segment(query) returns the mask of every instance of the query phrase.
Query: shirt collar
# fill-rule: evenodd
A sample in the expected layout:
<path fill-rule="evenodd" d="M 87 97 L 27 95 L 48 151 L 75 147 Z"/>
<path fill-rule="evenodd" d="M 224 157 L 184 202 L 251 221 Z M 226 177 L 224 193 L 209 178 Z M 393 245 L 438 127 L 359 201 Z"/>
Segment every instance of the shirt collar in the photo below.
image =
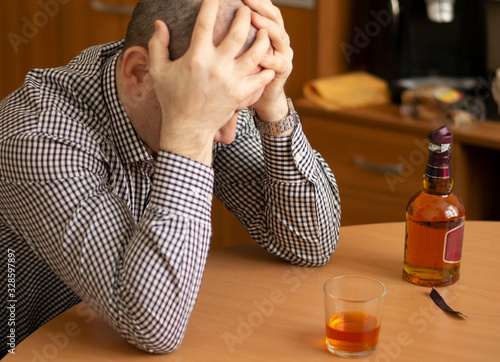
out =
<path fill-rule="evenodd" d="M 111 127 L 109 134 L 120 158 L 124 162 L 130 163 L 144 161 L 153 161 L 153 157 L 148 152 L 144 144 L 137 134 L 128 116 L 123 107 L 119 98 L 116 83 L 116 66 L 120 52 L 109 59 L 104 66 L 102 77 L 102 86 L 105 102 L 111 122 Z"/>

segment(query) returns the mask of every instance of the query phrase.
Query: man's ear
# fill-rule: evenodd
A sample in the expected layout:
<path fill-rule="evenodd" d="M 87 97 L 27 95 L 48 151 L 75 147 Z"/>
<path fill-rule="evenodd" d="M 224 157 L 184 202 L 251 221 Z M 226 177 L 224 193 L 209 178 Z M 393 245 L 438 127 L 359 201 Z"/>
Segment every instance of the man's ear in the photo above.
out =
<path fill-rule="evenodd" d="M 129 48 L 124 52 L 121 67 L 121 75 L 124 87 L 131 96 L 140 98 L 148 94 L 153 87 L 150 83 L 151 79 L 148 74 L 149 64 L 149 53 L 145 48 L 138 46 L 134 46 Z"/>

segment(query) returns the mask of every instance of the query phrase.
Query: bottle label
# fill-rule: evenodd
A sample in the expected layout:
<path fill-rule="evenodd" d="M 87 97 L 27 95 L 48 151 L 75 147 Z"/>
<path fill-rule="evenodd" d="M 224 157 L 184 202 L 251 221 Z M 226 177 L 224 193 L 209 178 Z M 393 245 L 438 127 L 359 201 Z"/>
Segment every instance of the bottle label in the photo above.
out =
<path fill-rule="evenodd" d="M 451 263 L 458 262 L 461 260 L 462 255 L 462 251 L 464 230 L 464 223 L 462 222 L 459 226 L 447 232 L 445 236 L 444 250 L 443 257 L 443 261 Z"/>

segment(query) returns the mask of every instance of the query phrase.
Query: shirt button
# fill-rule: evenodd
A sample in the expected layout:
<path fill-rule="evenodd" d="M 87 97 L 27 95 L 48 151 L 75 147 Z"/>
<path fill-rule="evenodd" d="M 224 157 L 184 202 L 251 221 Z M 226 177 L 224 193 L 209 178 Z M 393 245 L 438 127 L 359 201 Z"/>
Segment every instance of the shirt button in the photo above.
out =
<path fill-rule="evenodd" d="M 298 152 L 294 157 L 294 159 L 296 162 L 300 162 L 301 161 L 303 157 L 303 153 L 302 152 Z"/>

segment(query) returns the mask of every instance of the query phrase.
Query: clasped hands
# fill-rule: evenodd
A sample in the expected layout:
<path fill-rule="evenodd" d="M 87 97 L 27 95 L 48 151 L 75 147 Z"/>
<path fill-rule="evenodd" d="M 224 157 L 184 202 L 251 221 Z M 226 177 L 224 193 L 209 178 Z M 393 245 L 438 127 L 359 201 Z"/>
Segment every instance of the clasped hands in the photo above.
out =
<path fill-rule="evenodd" d="M 154 34 L 149 44 L 150 61 L 149 72 L 153 80 L 154 90 L 162 111 L 160 142 L 160 148 L 177 153 L 208 165 L 211 165 L 213 141 L 218 131 L 226 126 L 231 120 L 235 121 L 238 111 L 253 104 L 262 121 L 276 121 L 289 113 L 283 86 L 291 72 L 293 54 L 280 12 L 269 0 L 243 0 L 246 5 L 239 8 L 230 28 L 218 44 L 214 46 L 214 34 L 219 6 L 219 0 L 204 0 L 195 24 L 189 49 L 182 57 L 174 61 L 170 61 L 168 52 L 169 34 L 167 25 L 160 21 L 156 21 Z M 248 49 L 243 48 L 252 24 L 257 30 L 255 41 Z"/>

